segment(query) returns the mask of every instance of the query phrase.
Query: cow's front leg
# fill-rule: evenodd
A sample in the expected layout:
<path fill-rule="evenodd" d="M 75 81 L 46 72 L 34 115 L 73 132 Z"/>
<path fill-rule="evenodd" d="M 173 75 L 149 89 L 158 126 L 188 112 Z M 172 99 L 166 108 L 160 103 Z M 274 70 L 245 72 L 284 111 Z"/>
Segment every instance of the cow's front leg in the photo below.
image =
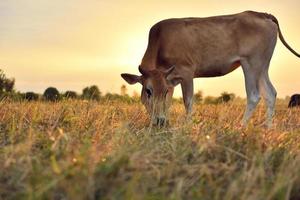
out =
<path fill-rule="evenodd" d="M 183 96 L 183 99 L 185 107 L 186 112 L 188 116 L 189 117 L 190 117 L 192 112 L 193 98 L 193 80 L 192 78 L 188 80 L 183 80 L 181 83 L 182 92 Z"/>

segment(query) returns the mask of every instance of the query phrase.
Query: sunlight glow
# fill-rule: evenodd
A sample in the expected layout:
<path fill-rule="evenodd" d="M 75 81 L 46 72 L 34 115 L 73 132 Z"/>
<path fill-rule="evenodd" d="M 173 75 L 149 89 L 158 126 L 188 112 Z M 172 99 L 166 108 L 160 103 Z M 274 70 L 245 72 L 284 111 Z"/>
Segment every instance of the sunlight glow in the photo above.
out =
<path fill-rule="evenodd" d="M 252 10 L 263 11 L 274 14 L 278 19 L 284 36 L 288 42 L 296 51 L 300 51 L 300 41 L 298 36 L 300 32 L 299 22 L 300 14 L 298 10 L 300 2 L 295 0 L 288 0 L 283 2 L 275 0 L 264 2 L 256 0 L 249 2 L 230 0 L 220 7 L 220 2 L 216 0 L 188 1 L 175 1 L 167 0 L 162 2 L 157 0 L 151 1 L 118 0 L 106 1 L 91 0 L 88 4 L 84 0 L 64 1 L 57 0 L 49 1 L 43 0 L 39 1 L 29 0 L 5 0 L 0 2 L 0 64 L 0 68 L 4 70 L 8 76 L 16 78 L 17 90 L 41 92 L 50 85 L 58 87 L 62 92 L 69 89 L 79 91 L 85 86 L 91 84 L 97 84 L 102 91 L 119 92 L 120 85 L 125 83 L 120 77 L 120 73 L 124 72 L 138 74 L 138 68 L 147 46 L 149 29 L 154 24 L 162 19 L 174 17 L 201 17 L 241 12 L 245 10 Z M 285 48 L 279 40 L 270 67 L 270 76 L 272 81 L 277 89 L 280 98 L 300 91 L 299 75 L 300 71 L 300 61 Z M 239 69 L 229 75 L 223 77 L 210 79 L 195 79 L 195 90 L 203 90 L 205 95 L 218 95 L 224 91 L 233 92 L 240 96 L 245 96 L 243 72 Z M 129 93 L 140 90 L 141 86 L 128 86 Z M 180 88 L 176 88 L 175 95 L 180 97 L 181 93 Z"/>

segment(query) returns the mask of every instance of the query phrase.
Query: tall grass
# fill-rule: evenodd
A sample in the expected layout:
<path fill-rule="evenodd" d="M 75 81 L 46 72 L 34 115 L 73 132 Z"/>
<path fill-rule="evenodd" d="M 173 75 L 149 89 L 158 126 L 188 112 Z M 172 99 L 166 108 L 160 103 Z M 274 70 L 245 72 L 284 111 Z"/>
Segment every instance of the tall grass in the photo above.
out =
<path fill-rule="evenodd" d="M 265 200 L 282 199 L 300 199 L 300 109 L 288 110 L 283 102 L 277 104 L 273 130 L 264 129 L 265 110 L 261 104 L 247 128 L 240 128 L 239 124 L 244 110 L 244 105 L 236 102 L 224 105 L 195 105 L 192 121 L 185 122 L 183 105 L 176 103 L 171 109 L 169 127 L 159 129 L 148 126 L 148 119 L 141 104 L 111 103 L 103 103 L 76 101 L 68 101 L 55 103 L 37 102 L 24 102 L 18 103 L 5 101 L 0 103 L 0 199 L 233 199 Z"/>

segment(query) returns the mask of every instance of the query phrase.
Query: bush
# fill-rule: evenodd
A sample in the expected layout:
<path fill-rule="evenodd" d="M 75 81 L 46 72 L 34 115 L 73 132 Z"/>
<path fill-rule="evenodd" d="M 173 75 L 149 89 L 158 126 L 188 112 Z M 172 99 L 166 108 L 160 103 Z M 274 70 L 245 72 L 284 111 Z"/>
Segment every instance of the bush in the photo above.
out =
<path fill-rule="evenodd" d="M 217 103 L 226 103 L 233 100 L 235 98 L 235 94 L 233 93 L 223 92 L 220 97 L 217 98 Z"/>
<path fill-rule="evenodd" d="M 74 91 L 66 91 L 63 96 L 64 98 L 69 99 L 74 99 L 78 98 L 78 96 L 76 92 Z"/>
<path fill-rule="evenodd" d="M 196 94 L 195 92 L 193 99 L 196 104 L 198 103 L 202 103 L 203 99 L 203 93 L 200 89 L 199 92 L 198 90 Z"/>
<path fill-rule="evenodd" d="M 204 103 L 207 104 L 213 104 L 228 103 L 228 102 L 233 100 L 234 98 L 235 100 L 235 94 L 233 93 L 232 93 L 225 92 L 221 93 L 221 96 L 217 97 L 208 96 L 204 98 Z"/>
<path fill-rule="evenodd" d="M 206 96 L 204 99 L 204 104 L 217 104 L 217 100 L 216 102 L 217 99 L 215 97 L 211 96 Z"/>
<path fill-rule="evenodd" d="M 125 96 L 117 94 L 107 93 L 103 98 L 104 101 L 119 101 L 127 103 L 131 103 L 138 102 L 139 100 L 139 98 L 135 99 L 136 98 L 131 97 L 128 95 L 123 95 Z"/>
<path fill-rule="evenodd" d="M 39 99 L 39 95 L 37 93 L 31 92 L 27 92 L 25 93 L 23 98 L 28 101 L 37 101 Z"/>
<path fill-rule="evenodd" d="M 88 100 L 94 100 L 99 101 L 101 97 L 101 93 L 98 87 L 99 86 L 94 85 L 89 87 L 84 88 L 82 94 L 82 98 Z"/>
<path fill-rule="evenodd" d="M 22 94 L 18 92 L 1 92 L 0 94 L 0 98 L 1 102 L 3 100 L 18 101 L 22 101 L 20 100 L 24 99 Z"/>
<path fill-rule="evenodd" d="M 43 95 L 45 100 L 50 101 L 58 101 L 60 97 L 59 91 L 55 88 L 54 87 L 50 87 L 46 89 Z"/>

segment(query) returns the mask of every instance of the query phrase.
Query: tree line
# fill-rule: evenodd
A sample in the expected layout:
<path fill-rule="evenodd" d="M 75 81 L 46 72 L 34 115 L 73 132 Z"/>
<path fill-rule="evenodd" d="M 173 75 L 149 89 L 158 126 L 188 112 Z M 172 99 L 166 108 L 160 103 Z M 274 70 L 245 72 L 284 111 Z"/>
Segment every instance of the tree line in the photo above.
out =
<path fill-rule="evenodd" d="M 98 101 L 102 100 L 107 101 L 120 100 L 126 102 L 133 102 L 138 101 L 138 95 L 129 96 L 126 92 L 127 92 L 126 86 L 122 84 L 121 90 L 121 94 L 111 93 L 106 93 L 104 96 L 97 85 L 93 85 L 83 88 L 81 95 L 75 91 L 69 90 L 64 92 L 60 92 L 57 88 L 53 87 L 49 87 L 45 89 L 45 91 L 41 94 L 32 91 L 26 92 L 15 91 L 15 78 L 8 78 L 0 68 L 0 99 L 22 100 L 33 101 L 43 100 L 46 101 L 57 101 L 69 99 L 74 99 L 91 100 Z"/>
<path fill-rule="evenodd" d="M 125 102 L 131 103 L 139 101 L 139 95 L 135 92 L 131 97 L 127 93 L 127 89 L 125 85 L 122 85 L 120 89 L 120 94 L 112 93 L 106 93 L 104 96 L 96 84 L 94 85 L 83 88 L 82 92 L 83 93 L 79 94 L 75 91 L 70 90 L 63 92 L 59 92 L 58 88 L 52 87 L 46 88 L 42 95 L 34 92 L 27 92 L 23 93 L 15 90 L 15 78 L 7 78 L 3 71 L 0 68 L 0 99 L 8 98 L 13 100 L 17 100 L 38 101 L 38 100 L 53 101 L 51 102 L 69 99 L 80 99 L 84 100 L 105 101 L 110 101 L 119 100 Z M 235 94 L 226 92 L 221 93 L 220 97 L 216 97 L 208 96 L 204 97 L 202 91 L 197 91 L 194 96 L 194 102 L 196 103 L 213 104 L 226 103 L 231 101 L 235 98 Z M 174 101 L 178 101 L 178 99 L 174 99 Z"/>
<path fill-rule="evenodd" d="M 236 97 L 237 96 L 233 93 L 226 92 L 222 92 L 220 96 L 217 97 L 209 96 L 204 97 L 203 94 L 204 93 L 200 90 L 194 94 L 194 102 L 196 103 L 213 104 L 227 103 L 235 99 Z"/>

